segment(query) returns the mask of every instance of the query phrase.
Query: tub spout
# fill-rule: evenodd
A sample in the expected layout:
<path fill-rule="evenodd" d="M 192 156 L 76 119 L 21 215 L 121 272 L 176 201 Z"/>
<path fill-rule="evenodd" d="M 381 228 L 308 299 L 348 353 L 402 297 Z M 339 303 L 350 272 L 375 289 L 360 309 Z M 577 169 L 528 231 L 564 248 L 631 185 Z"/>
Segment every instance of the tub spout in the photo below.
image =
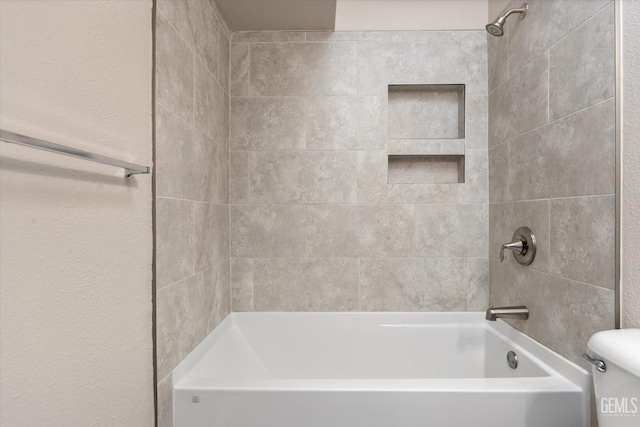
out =
<path fill-rule="evenodd" d="M 520 319 L 525 320 L 529 318 L 529 311 L 526 306 L 518 306 L 500 307 L 496 307 L 490 306 L 486 312 L 486 320 L 494 321 L 498 318 Z"/>

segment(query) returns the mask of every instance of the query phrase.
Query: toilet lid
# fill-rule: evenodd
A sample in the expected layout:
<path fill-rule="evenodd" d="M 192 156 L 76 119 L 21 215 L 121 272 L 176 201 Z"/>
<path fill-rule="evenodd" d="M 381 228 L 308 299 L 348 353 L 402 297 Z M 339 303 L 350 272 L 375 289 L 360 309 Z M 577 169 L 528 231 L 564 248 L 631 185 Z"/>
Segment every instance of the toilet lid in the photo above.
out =
<path fill-rule="evenodd" d="M 640 329 L 621 329 L 617 330 L 610 330 L 598 332 L 591 337 L 588 343 L 588 348 L 607 363 L 612 363 L 640 378 Z"/>

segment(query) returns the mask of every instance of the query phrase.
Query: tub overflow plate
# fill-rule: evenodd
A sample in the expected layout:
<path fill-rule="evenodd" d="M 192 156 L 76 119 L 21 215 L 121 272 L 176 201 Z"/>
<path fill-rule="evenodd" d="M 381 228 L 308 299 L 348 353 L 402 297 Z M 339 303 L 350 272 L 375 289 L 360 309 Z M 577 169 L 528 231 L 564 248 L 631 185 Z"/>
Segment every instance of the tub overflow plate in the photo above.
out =
<path fill-rule="evenodd" d="M 517 368 L 518 364 L 518 359 L 516 353 L 513 351 L 509 351 L 507 354 L 507 361 L 510 368 L 515 369 Z"/>

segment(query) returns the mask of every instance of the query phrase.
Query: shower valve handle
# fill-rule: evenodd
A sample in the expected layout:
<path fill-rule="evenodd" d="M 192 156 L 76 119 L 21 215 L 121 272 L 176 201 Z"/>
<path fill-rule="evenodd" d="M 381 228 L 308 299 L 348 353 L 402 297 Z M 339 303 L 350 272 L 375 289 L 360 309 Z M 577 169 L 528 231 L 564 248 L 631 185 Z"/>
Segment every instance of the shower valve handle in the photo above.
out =
<path fill-rule="evenodd" d="M 500 252 L 500 261 L 503 262 L 504 260 L 504 254 L 505 248 L 512 251 L 519 255 L 525 255 L 528 248 L 526 241 L 518 240 L 513 242 L 502 245 Z"/>

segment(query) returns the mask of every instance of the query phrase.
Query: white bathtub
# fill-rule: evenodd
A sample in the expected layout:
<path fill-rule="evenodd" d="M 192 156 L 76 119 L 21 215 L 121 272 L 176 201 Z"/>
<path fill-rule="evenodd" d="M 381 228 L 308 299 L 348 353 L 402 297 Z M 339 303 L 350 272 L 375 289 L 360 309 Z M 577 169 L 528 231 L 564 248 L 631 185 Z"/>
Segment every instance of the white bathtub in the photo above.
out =
<path fill-rule="evenodd" d="M 504 427 L 584 427 L 589 425 L 589 378 L 587 372 L 532 340 L 501 321 L 487 322 L 483 313 L 232 313 L 173 371 L 175 427 L 417 427 L 471 426 Z M 508 366 L 506 355 L 511 349 L 516 352 L 519 364 L 515 370 Z"/>

